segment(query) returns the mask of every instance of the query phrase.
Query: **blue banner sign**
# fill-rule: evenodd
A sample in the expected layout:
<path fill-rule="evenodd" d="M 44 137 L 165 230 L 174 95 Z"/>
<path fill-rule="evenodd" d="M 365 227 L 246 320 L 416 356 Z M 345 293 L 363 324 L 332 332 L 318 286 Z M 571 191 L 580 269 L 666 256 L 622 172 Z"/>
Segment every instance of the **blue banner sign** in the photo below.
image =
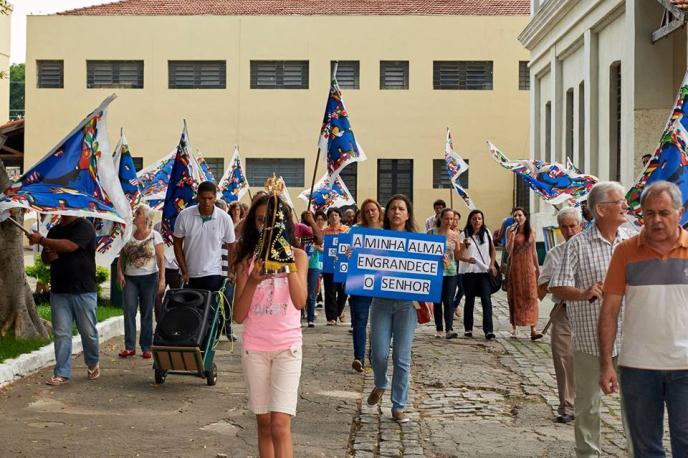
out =
<path fill-rule="evenodd" d="M 348 263 L 349 259 L 346 254 L 350 247 L 352 236 L 350 233 L 342 233 L 339 238 L 339 244 L 337 247 L 337 257 L 334 264 L 334 273 L 333 278 L 336 283 L 343 283 L 346 281 L 348 269 Z"/>
<path fill-rule="evenodd" d="M 429 302 L 436 302 L 440 300 L 442 286 L 443 264 L 442 260 L 445 249 L 446 240 L 444 236 L 384 230 L 357 228 L 351 231 L 351 244 L 352 254 L 349 260 L 346 281 L 346 293 L 355 295 Z"/>
<path fill-rule="evenodd" d="M 322 257 L 323 266 L 322 273 L 334 274 L 335 269 L 334 263 L 335 264 L 337 257 L 337 253 L 340 237 L 344 234 L 327 234 L 323 236 L 324 243 L 324 249 Z"/>

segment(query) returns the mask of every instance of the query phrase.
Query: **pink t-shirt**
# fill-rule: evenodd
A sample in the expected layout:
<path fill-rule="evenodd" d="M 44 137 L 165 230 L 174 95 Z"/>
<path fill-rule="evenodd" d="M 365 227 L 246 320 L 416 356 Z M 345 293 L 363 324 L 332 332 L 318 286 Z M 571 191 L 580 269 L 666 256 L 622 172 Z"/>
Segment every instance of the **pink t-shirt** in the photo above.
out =
<path fill-rule="evenodd" d="M 258 285 L 249 308 L 248 316 L 244 322 L 243 345 L 244 350 L 261 351 L 278 351 L 302 345 L 301 314 L 294 306 L 289 291 L 288 278 L 284 276 L 267 278 Z M 252 270 L 253 265 L 251 261 L 248 272 Z"/>

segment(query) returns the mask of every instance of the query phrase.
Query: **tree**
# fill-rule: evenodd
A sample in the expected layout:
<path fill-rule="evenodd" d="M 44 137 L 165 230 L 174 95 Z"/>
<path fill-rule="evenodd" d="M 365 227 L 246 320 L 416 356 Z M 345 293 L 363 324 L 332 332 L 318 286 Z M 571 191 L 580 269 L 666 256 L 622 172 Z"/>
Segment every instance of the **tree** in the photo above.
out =
<path fill-rule="evenodd" d="M 25 63 L 15 64 L 10 66 L 10 98 L 9 102 L 10 106 L 10 119 L 17 119 L 23 117 L 25 106 Z"/>
<path fill-rule="evenodd" d="M 28 283 L 24 269 L 23 247 L 22 240 L 23 235 L 21 231 L 8 221 L 3 221 L 0 225 L 0 333 L 4 335 L 9 329 L 13 329 L 16 338 L 26 338 L 47 337 L 49 332 L 37 312 L 32 293 Z M 10 184 L 9 179 L 3 162 L 0 159 L 0 192 L 4 192 Z M 0 0 L 0 14 L 9 14 L 11 7 L 6 0 Z M 21 222 L 23 221 L 23 214 L 21 210 L 11 212 L 13 217 Z M 7 77 L 6 73 L 0 77 Z"/>

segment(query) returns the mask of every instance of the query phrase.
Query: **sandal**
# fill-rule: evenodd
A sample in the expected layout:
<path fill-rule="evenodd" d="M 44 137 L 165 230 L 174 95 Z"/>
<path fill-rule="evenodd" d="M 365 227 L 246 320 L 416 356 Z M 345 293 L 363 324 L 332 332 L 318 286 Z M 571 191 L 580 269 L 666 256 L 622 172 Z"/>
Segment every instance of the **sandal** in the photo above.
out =
<path fill-rule="evenodd" d="M 87 370 L 87 376 L 89 380 L 93 381 L 99 378 L 101 374 L 100 373 L 100 369 L 99 364 L 96 364 L 96 365 L 93 369 L 89 368 Z"/>
<path fill-rule="evenodd" d="M 45 384 L 52 386 L 59 386 L 68 383 L 69 379 L 61 376 L 53 376 L 45 382 L 47 383 Z"/>

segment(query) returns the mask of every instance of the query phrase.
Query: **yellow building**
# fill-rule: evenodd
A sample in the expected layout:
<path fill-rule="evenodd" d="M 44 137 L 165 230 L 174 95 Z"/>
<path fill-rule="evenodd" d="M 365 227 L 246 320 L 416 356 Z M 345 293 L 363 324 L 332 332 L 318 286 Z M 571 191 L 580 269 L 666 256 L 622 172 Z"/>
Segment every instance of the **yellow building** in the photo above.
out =
<path fill-rule="evenodd" d="M 414 201 L 419 225 L 431 213 L 433 200 L 450 196 L 443 159 L 445 128 L 451 127 L 457 152 L 470 163 L 467 190 L 494 227 L 514 204 L 514 179 L 490 158 L 485 141 L 490 139 L 512 157 L 527 157 L 529 132 L 527 54 L 516 38 L 528 22 L 529 0 L 491 1 L 463 0 L 426 4 L 409 0 L 372 2 L 360 0 L 342 1 L 336 15 L 327 9 L 328 1 L 263 1 L 259 12 L 237 2 L 130 0 L 28 19 L 26 75 L 26 166 L 33 164 L 86 113 L 113 91 L 119 96 L 108 111 L 112 145 L 122 125 L 135 155 L 141 158 L 144 166 L 160 158 L 176 145 L 184 117 L 188 121 L 191 147 L 200 149 L 216 171 L 227 165 L 234 145 L 239 144 L 251 186 L 261 187 L 265 175 L 273 170 L 285 176 L 293 197 L 310 184 L 316 157 L 316 145 L 329 87 L 332 60 L 340 61 L 338 76 L 355 134 L 369 160 L 346 169 L 342 174 L 359 201 L 374 196 L 384 202 L 393 192 L 407 192 Z M 464 203 L 454 194 L 454 206 L 466 214 Z M 326 171 L 321 160 L 317 178 Z M 297 200 L 297 211 L 306 205 Z"/>

